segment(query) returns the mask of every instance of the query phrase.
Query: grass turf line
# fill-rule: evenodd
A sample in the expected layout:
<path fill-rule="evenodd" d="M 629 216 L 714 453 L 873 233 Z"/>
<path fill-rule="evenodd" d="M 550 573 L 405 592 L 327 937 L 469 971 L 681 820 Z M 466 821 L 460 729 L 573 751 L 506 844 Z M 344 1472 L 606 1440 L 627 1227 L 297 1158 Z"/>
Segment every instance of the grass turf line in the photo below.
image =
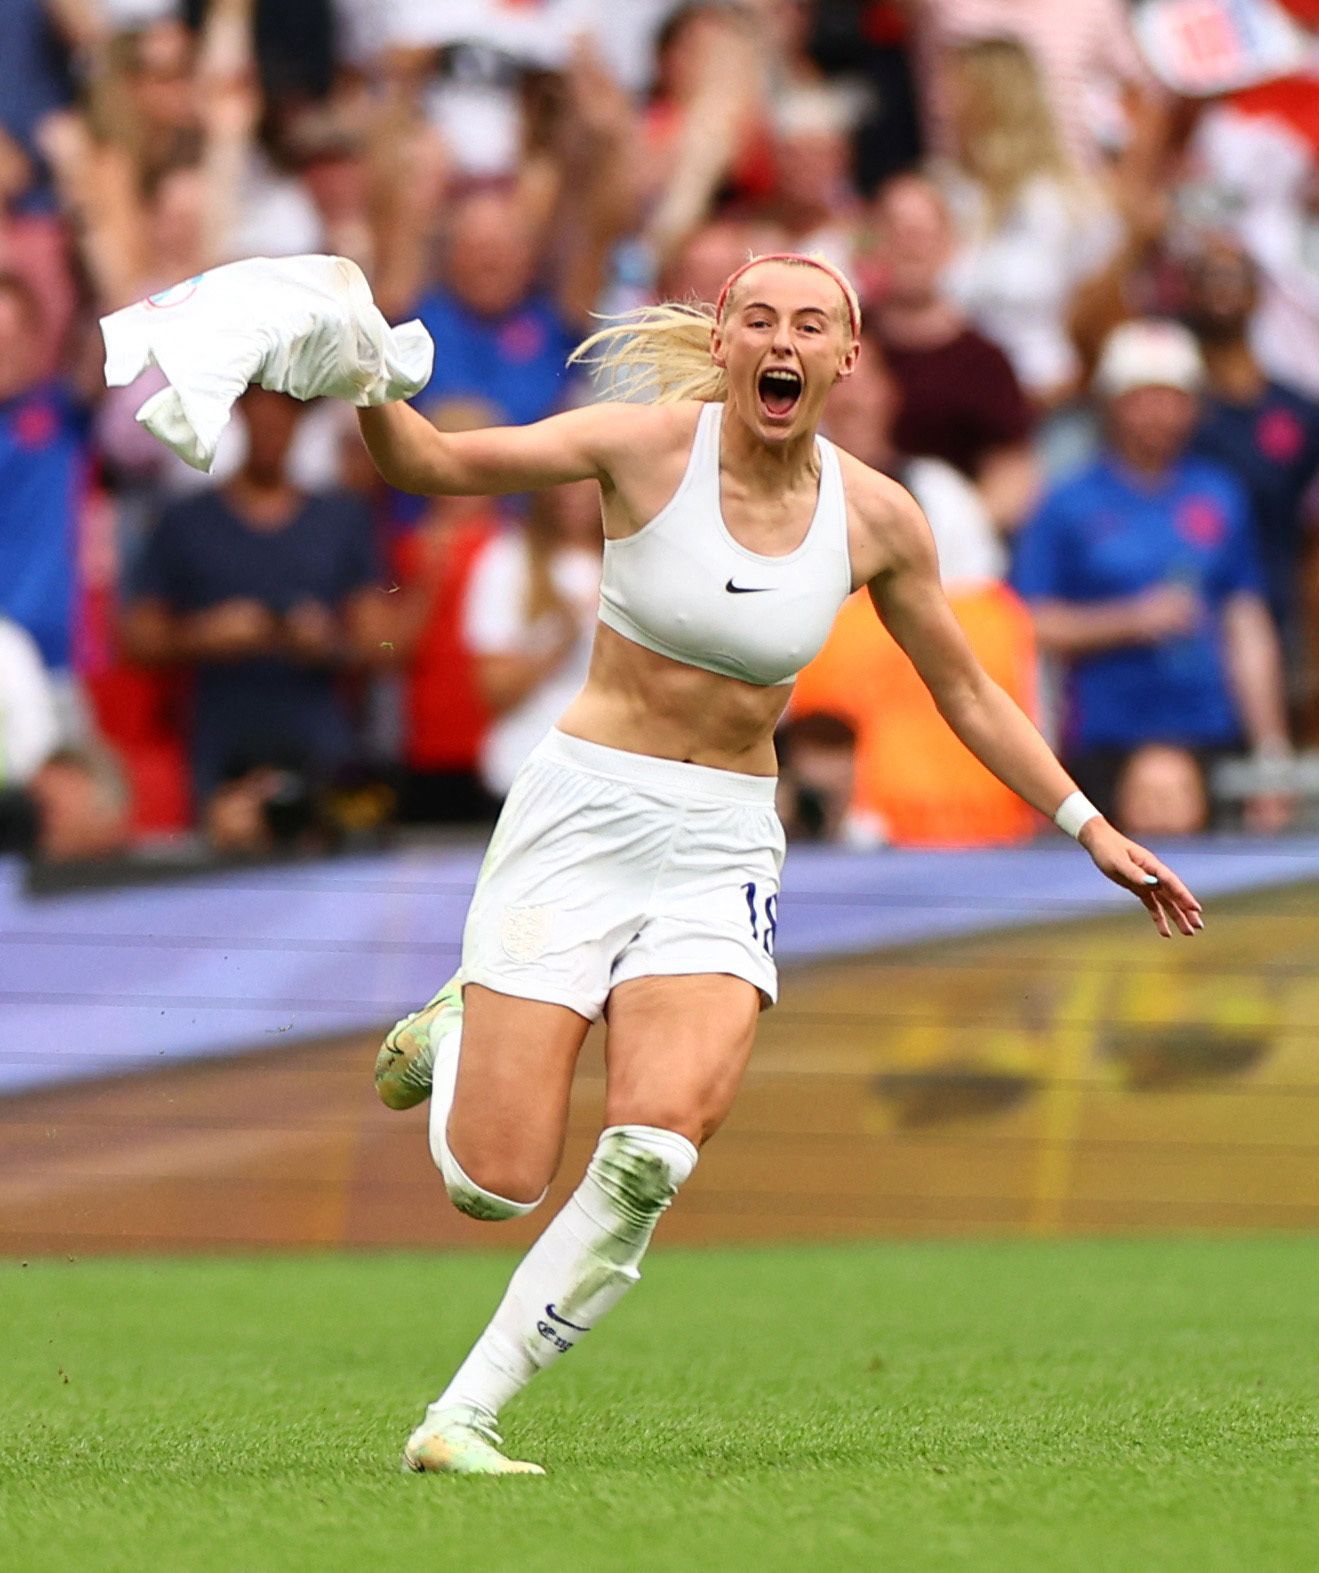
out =
<path fill-rule="evenodd" d="M 654 1253 L 643 1285 L 575 1355 L 541 1380 L 505 1417 L 511 1447 L 551 1468 L 549 1480 L 459 1481 L 396 1474 L 401 1442 L 503 1292 L 511 1257 L 386 1255 L 15 1263 L 0 1267 L 0 1561 L 7 1570 L 314 1570 L 419 1568 L 540 1569 L 907 1569 L 1293 1571 L 1312 1566 L 1319 1526 L 1315 1492 L 1319 1253 L 1311 1238 L 1244 1239 L 896 1244 Z"/>

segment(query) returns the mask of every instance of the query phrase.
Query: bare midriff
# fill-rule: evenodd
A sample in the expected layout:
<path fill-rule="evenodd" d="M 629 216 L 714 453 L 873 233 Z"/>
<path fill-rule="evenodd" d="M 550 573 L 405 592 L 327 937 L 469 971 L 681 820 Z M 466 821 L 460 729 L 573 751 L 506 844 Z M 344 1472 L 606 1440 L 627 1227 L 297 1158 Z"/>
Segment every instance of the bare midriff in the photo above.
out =
<path fill-rule="evenodd" d="M 752 775 L 773 776 L 778 772 L 772 733 L 791 695 L 791 685 L 759 686 L 675 661 L 628 640 L 603 624 L 598 624 L 587 682 L 557 724 L 560 731 L 607 747 Z"/>

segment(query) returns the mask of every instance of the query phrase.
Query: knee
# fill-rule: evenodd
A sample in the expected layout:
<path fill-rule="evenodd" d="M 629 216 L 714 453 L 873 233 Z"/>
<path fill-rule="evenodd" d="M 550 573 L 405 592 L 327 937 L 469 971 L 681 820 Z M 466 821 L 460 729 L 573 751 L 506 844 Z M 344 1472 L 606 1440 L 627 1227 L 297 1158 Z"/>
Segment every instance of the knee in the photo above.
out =
<path fill-rule="evenodd" d="M 714 1100 L 701 1097 L 668 1097 L 657 1099 L 624 1095 L 606 1104 L 605 1115 L 609 1129 L 651 1129 L 680 1136 L 698 1151 L 716 1132 L 723 1120 L 726 1110 Z"/>
<path fill-rule="evenodd" d="M 516 1164 L 493 1165 L 489 1162 L 473 1163 L 469 1172 L 455 1156 L 446 1137 L 433 1154 L 440 1169 L 450 1199 L 457 1210 L 479 1221 L 499 1222 L 525 1216 L 534 1210 L 544 1198 L 547 1188 L 542 1178 L 520 1169 Z"/>

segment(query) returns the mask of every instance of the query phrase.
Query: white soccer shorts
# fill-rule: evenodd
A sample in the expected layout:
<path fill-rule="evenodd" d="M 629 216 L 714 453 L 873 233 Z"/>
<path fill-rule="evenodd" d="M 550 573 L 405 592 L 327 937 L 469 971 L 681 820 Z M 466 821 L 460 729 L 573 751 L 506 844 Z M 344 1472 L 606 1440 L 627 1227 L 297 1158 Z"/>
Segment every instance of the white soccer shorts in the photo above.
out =
<path fill-rule="evenodd" d="M 774 778 L 752 776 L 608 748 L 554 731 L 537 747 L 518 773 L 495 828 L 467 916 L 462 951 L 462 979 L 511 995 L 566 1005 L 591 1021 L 600 1016 L 612 987 L 642 976 L 726 973 L 749 980 L 768 1006 L 778 997 L 774 945 L 785 837 L 774 806 Z"/>

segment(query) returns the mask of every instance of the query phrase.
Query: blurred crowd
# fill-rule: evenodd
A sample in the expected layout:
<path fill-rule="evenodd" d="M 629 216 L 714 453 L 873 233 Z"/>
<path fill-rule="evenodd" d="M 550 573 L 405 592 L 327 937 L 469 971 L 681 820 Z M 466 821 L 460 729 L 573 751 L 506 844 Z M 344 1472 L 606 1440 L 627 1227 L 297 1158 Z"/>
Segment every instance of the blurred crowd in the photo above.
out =
<path fill-rule="evenodd" d="M 832 395 L 826 432 L 909 487 L 929 514 L 954 611 L 987 668 L 1036 715 L 1085 790 L 1132 834 L 1183 834 L 1226 822 L 1274 832 L 1304 816 L 1293 760 L 1319 736 L 1319 0 L 305 0 L 4 0 L 0 7 L 0 845 L 76 859 L 184 833 L 224 854 L 329 846 L 392 824 L 484 821 L 587 669 L 600 567 L 599 507 L 590 484 L 506 501 L 406 498 L 378 484 L 347 408 L 249 392 L 209 478 L 187 469 L 132 419 L 160 378 L 106 392 L 96 318 L 236 257 L 332 251 L 360 262 L 390 318 L 421 317 L 438 344 L 434 376 L 415 403 L 441 429 L 531 421 L 593 396 L 564 363 L 597 314 L 662 299 L 713 301 L 725 276 L 753 251 L 819 251 L 856 279 L 865 307 L 865 348 L 855 376 Z M 1007 843 L 1039 833 L 1039 820 L 969 760 L 860 598 L 801 682 L 782 733 L 782 811 L 793 835 L 866 845 Z M 1231 801 L 1214 790 L 1222 760 L 1252 761 Z"/>

